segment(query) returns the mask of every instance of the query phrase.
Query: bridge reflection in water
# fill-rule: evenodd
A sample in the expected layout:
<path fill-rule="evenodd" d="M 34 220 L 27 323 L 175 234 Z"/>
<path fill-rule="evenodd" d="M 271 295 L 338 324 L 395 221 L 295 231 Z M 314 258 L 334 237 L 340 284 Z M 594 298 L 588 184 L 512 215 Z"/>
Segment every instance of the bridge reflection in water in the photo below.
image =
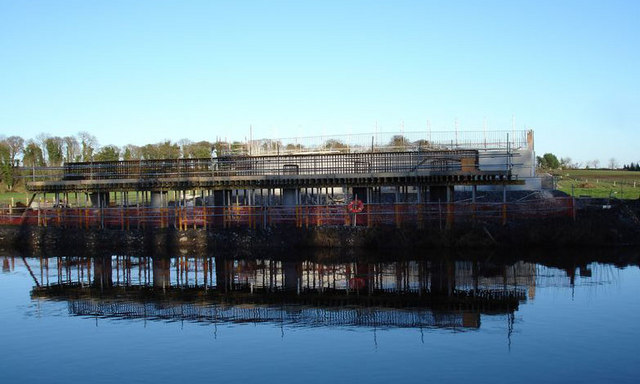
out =
<path fill-rule="evenodd" d="M 522 262 L 510 265 L 502 265 L 473 261 L 453 261 L 445 259 L 382 262 L 372 261 L 326 262 L 318 259 L 302 261 L 286 261 L 270 259 L 234 259 L 207 257 L 184 257 L 169 258 L 114 256 L 110 257 L 60 257 L 29 260 L 35 285 L 32 291 L 32 298 L 68 302 L 69 314 L 102 318 L 221 323 L 265 322 L 296 326 L 417 327 L 479 328 L 481 314 L 504 315 L 509 319 L 509 332 L 513 325 L 513 313 L 526 298 L 535 294 L 536 265 Z"/>

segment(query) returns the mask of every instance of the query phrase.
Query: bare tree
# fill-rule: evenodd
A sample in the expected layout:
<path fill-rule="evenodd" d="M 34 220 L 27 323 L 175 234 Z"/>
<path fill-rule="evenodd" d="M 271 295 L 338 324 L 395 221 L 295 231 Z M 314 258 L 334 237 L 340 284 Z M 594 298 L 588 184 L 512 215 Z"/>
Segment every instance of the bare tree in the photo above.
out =
<path fill-rule="evenodd" d="M 562 157 L 560 160 L 560 167 L 563 169 L 571 169 L 573 164 L 572 163 L 572 159 L 569 157 Z"/>
<path fill-rule="evenodd" d="M 10 153 L 10 158 L 12 166 L 16 166 L 16 158 L 19 154 L 23 152 L 24 146 L 24 139 L 19 136 L 9 136 L 5 141 L 9 147 Z"/>
<path fill-rule="evenodd" d="M 65 150 L 65 161 L 69 162 L 80 161 L 80 148 L 79 144 L 77 140 L 74 136 L 67 136 L 63 138 Z"/>
<path fill-rule="evenodd" d="M 612 157 L 612 158 L 609 159 L 609 167 L 610 169 L 614 169 L 618 168 L 618 164 L 616 159 Z"/>
<path fill-rule="evenodd" d="M 83 131 L 78 133 L 78 137 L 80 138 L 80 142 L 82 153 L 82 161 L 86 162 L 93 160 L 94 153 L 99 145 L 96 137 L 85 131 Z"/>
<path fill-rule="evenodd" d="M 42 154 L 43 158 L 46 159 L 47 157 L 47 151 L 46 144 L 47 140 L 50 136 L 48 134 L 44 133 L 39 133 L 35 138 L 34 142 L 40 147 Z"/>

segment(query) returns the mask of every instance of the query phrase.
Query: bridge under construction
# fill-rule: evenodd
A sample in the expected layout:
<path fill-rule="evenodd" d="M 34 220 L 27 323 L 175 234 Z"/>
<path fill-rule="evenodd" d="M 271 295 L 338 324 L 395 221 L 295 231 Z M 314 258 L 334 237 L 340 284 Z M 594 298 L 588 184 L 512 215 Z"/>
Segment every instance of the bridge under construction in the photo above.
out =
<path fill-rule="evenodd" d="M 471 192 L 466 206 L 457 211 L 468 211 L 471 216 L 484 213 L 506 219 L 506 188 L 525 185 L 525 179 L 530 176 L 533 134 L 530 130 L 502 139 L 456 142 L 417 140 L 408 145 L 375 147 L 360 145 L 332 147 L 291 144 L 273 147 L 270 143 L 249 143 L 243 153 L 213 153 L 211 158 L 170 159 L 66 163 L 61 167 L 45 170 L 27 183 L 27 189 L 33 193 L 29 206 L 38 206 L 38 225 L 54 222 L 62 226 L 138 227 L 146 225 L 177 228 L 218 226 L 227 227 L 235 223 L 254 227 L 288 223 L 298 225 L 369 225 L 424 221 L 424 217 L 446 216 L 452 218 L 455 188 L 465 187 Z M 478 187 L 502 190 L 502 206 L 491 205 L 477 210 L 476 199 Z M 566 211 L 565 202 L 553 205 L 549 209 Z M 20 222 L 35 214 L 27 209 L 22 214 Z"/>

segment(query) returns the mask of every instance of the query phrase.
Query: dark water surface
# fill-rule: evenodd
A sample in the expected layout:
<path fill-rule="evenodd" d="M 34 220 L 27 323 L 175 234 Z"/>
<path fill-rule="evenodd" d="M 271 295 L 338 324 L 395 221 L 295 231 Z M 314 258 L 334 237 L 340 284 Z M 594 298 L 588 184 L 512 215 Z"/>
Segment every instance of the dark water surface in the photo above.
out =
<path fill-rule="evenodd" d="M 623 257 L 612 252 L 596 255 L 560 253 L 519 256 L 469 255 L 346 257 L 318 254 L 281 257 L 199 257 L 191 255 L 172 258 L 115 256 L 106 257 L 68 256 L 39 258 L 8 254 L 0 255 L 0 381 L 4 383 L 124 382 L 186 383 L 190 382 L 299 383 L 457 382 L 478 383 L 546 382 L 569 383 L 640 382 L 640 275 L 637 252 Z"/>

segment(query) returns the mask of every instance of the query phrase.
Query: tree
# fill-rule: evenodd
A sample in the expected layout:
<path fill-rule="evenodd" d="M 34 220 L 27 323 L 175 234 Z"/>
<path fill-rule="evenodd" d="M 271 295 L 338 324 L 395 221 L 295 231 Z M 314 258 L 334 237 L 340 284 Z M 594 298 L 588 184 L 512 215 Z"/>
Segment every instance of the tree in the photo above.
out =
<path fill-rule="evenodd" d="M 387 146 L 394 149 L 402 149 L 406 148 L 409 142 L 404 136 L 400 135 L 394 135 L 389 142 Z"/>
<path fill-rule="evenodd" d="M 166 141 L 156 144 L 158 150 L 159 158 L 164 159 L 176 159 L 180 158 L 180 154 L 181 154 L 179 145 L 175 143 L 171 143 L 170 139 Z"/>
<path fill-rule="evenodd" d="M 305 147 L 301 144 L 298 144 L 288 143 L 285 148 L 286 150 L 291 152 L 294 151 L 299 151 L 303 149 Z"/>
<path fill-rule="evenodd" d="M 35 142 L 41 149 L 43 159 L 46 159 L 47 157 L 46 141 L 49 137 L 49 135 L 44 133 L 39 133 L 35 138 Z"/>
<path fill-rule="evenodd" d="M 416 141 L 412 144 L 421 150 L 426 150 L 433 149 L 435 148 L 432 143 L 427 140 L 423 139 L 420 139 Z"/>
<path fill-rule="evenodd" d="M 54 137 L 47 137 L 44 142 L 47 154 L 48 164 L 50 166 L 60 166 L 64 160 L 63 147 L 63 142 L 62 138 L 56 136 Z"/>
<path fill-rule="evenodd" d="M 348 146 L 346 145 L 342 142 L 338 140 L 334 139 L 328 139 L 323 145 L 324 149 L 336 150 L 336 149 L 340 151 L 341 152 L 345 152 L 348 150 Z"/>
<path fill-rule="evenodd" d="M 15 179 L 14 170 L 14 165 L 11 159 L 11 148 L 5 139 L 0 142 L 0 178 L 9 191 L 13 188 Z"/>
<path fill-rule="evenodd" d="M 183 144 L 182 151 L 182 158 L 207 158 L 211 157 L 211 151 L 214 144 L 207 141 L 201 141 L 196 143 L 190 142 Z"/>
<path fill-rule="evenodd" d="M 159 159 L 178 159 L 180 156 L 180 148 L 178 144 L 172 143 L 168 139 L 167 141 L 155 144 L 148 144 L 140 148 L 141 152 L 142 158 L 146 160 Z"/>
<path fill-rule="evenodd" d="M 117 146 L 113 145 L 108 145 L 103 147 L 95 154 L 94 159 L 96 161 L 118 161 L 120 158 L 120 150 Z"/>
<path fill-rule="evenodd" d="M 93 156 L 95 151 L 98 146 L 98 141 L 96 137 L 87 132 L 83 131 L 78 134 L 79 135 L 82 154 L 82 161 L 88 162 L 93 160 Z"/>
<path fill-rule="evenodd" d="M 612 157 L 611 159 L 610 157 L 608 164 L 610 169 L 616 169 L 618 166 L 617 160 L 616 159 Z"/>
<path fill-rule="evenodd" d="M 545 169 L 558 169 L 560 166 L 560 162 L 554 154 L 550 153 L 546 153 L 541 157 L 537 156 L 538 167 Z"/>
<path fill-rule="evenodd" d="M 74 136 L 67 136 L 63 138 L 65 153 L 65 162 L 75 162 L 80 161 L 81 157 L 80 153 L 80 146 L 77 140 Z"/>
<path fill-rule="evenodd" d="M 124 147 L 122 156 L 124 160 L 128 161 L 133 160 L 139 160 L 143 158 L 141 147 L 135 145 L 129 144 Z"/>
<path fill-rule="evenodd" d="M 24 139 L 19 136 L 9 136 L 5 141 L 8 146 L 9 146 L 11 163 L 14 166 L 16 166 L 16 158 L 19 154 L 23 152 L 24 146 Z"/>
<path fill-rule="evenodd" d="M 592 168 L 597 169 L 599 166 L 600 162 L 598 159 L 594 159 L 596 160 L 588 161 L 586 163 L 586 168 Z"/>
<path fill-rule="evenodd" d="M 23 165 L 26 167 L 39 167 L 45 165 L 43 153 L 41 147 L 32 140 L 28 140 L 23 152 Z"/>

